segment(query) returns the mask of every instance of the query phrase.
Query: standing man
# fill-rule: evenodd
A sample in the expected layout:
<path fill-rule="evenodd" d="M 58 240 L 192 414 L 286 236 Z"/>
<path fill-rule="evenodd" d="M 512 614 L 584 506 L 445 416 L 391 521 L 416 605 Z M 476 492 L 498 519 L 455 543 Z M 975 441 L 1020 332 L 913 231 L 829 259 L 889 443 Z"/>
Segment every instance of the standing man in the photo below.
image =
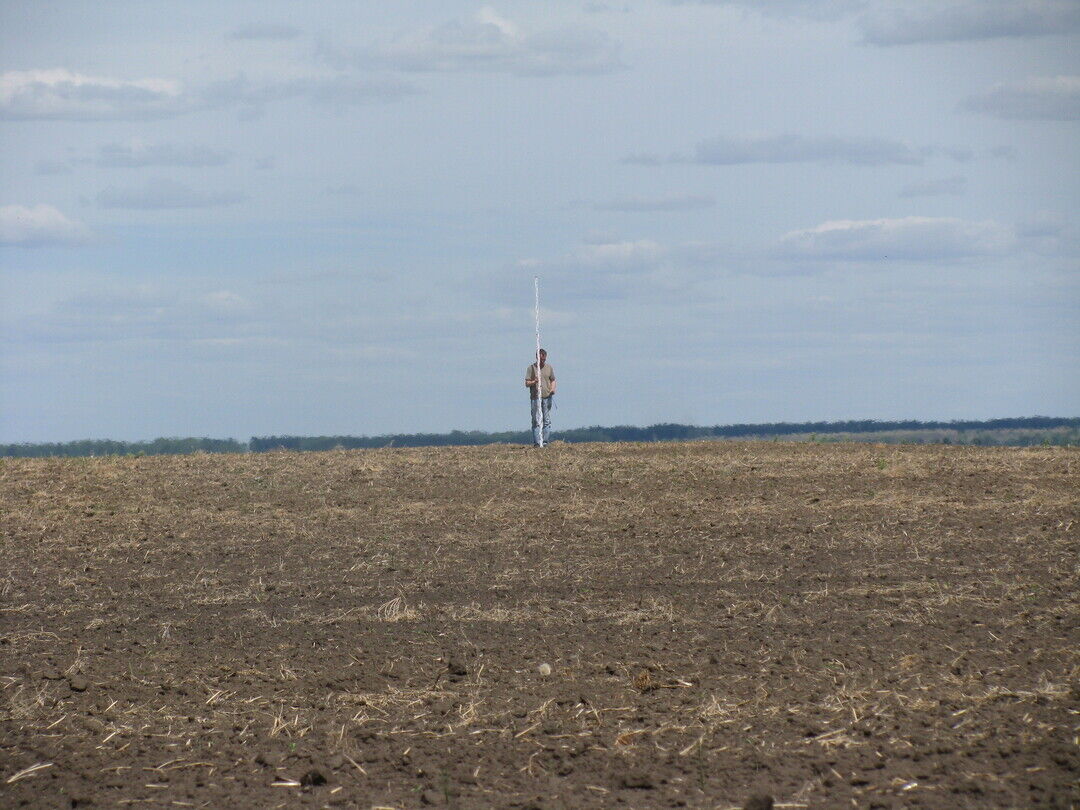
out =
<path fill-rule="evenodd" d="M 526 371 L 525 385 L 530 391 L 532 427 L 535 447 L 548 444 L 551 426 L 550 413 L 552 398 L 556 391 L 556 379 L 552 366 L 546 363 L 547 355 L 545 348 L 538 351 L 539 361 L 539 370 L 536 363 L 531 364 Z M 537 384 L 539 379 L 539 391 Z"/>

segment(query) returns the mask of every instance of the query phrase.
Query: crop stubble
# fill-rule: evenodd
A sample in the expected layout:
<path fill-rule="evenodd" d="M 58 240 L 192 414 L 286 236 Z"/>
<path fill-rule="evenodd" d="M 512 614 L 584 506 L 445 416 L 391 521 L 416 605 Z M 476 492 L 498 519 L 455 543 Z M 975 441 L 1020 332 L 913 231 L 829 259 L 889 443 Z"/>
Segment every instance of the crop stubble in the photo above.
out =
<path fill-rule="evenodd" d="M 1077 807 L 1080 664 L 1076 586 L 1080 558 L 1077 453 L 1066 448 L 998 449 L 761 443 L 686 443 L 358 451 L 217 456 L 4 461 L 0 466 L 3 573 L 0 590 L 0 803 L 11 807 L 156 806 L 740 807 L 752 794 L 770 794 L 779 807 Z"/>

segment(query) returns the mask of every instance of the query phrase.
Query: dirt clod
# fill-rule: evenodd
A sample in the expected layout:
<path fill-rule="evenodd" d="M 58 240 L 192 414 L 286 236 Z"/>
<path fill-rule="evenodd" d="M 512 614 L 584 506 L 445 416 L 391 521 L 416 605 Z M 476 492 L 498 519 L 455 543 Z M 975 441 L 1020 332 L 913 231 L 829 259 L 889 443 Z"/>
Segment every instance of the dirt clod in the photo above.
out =
<path fill-rule="evenodd" d="M 623 788 L 630 789 L 650 790 L 655 787 L 654 779 L 649 773 L 642 771 L 634 771 L 622 775 L 619 780 L 619 786 Z"/>
<path fill-rule="evenodd" d="M 303 774 L 299 780 L 301 785 L 307 787 L 324 785 L 328 782 L 322 772 L 316 769 L 311 769 Z"/>
<path fill-rule="evenodd" d="M 68 682 L 70 689 L 74 692 L 85 692 L 89 685 L 88 679 L 80 675 L 74 675 L 68 678 Z"/>
<path fill-rule="evenodd" d="M 282 759 L 279 754 L 271 752 L 259 752 L 254 758 L 255 763 L 265 768 L 276 768 L 281 765 Z"/>
<path fill-rule="evenodd" d="M 774 800 L 772 796 L 767 794 L 757 794 L 747 799 L 743 806 L 743 810 L 773 810 L 774 804 Z"/>
<path fill-rule="evenodd" d="M 426 789 L 421 795 L 421 801 L 427 805 L 438 805 L 444 803 L 444 797 L 442 793 L 432 789 Z"/>

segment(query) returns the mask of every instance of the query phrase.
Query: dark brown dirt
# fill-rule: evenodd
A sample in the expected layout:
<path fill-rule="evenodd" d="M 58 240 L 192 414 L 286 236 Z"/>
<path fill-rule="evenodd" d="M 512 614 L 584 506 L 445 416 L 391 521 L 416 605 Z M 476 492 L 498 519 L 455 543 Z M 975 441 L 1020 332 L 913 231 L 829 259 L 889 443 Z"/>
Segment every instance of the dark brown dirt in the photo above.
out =
<path fill-rule="evenodd" d="M 1077 593 L 1080 553 L 1080 457 L 1075 450 L 693 443 L 410 450 L 124 459 L 6 460 L 0 464 L 0 807 L 268 807 L 743 808 L 773 800 L 775 808 L 898 807 L 946 808 L 1079 807 L 1080 637 Z"/>

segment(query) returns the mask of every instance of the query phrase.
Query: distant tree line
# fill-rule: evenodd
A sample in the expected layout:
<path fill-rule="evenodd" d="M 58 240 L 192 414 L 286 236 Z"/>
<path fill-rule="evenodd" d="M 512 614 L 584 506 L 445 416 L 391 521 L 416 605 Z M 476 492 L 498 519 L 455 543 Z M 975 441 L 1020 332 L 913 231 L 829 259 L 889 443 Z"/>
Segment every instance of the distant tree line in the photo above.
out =
<path fill-rule="evenodd" d="M 854 440 L 861 434 L 873 434 L 873 441 L 1024 445 L 1045 443 L 1080 445 L 1080 419 L 1036 416 L 987 420 L 928 421 L 908 420 L 893 421 L 857 420 L 830 422 L 777 423 L 698 426 L 670 423 L 647 426 L 584 427 L 557 432 L 554 438 L 569 443 L 592 442 L 644 442 L 707 439 L 806 437 L 822 440 Z M 85 440 L 62 443 L 20 444 L 0 445 L 0 457 L 19 457 L 188 454 L 197 452 L 218 453 L 265 452 L 276 450 L 311 451 L 366 448 L 462 446 L 496 444 L 530 444 L 533 438 L 530 431 L 485 432 L 481 431 L 454 431 L 445 433 L 388 434 L 376 436 L 280 436 L 252 437 L 247 443 L 232 439 L 188 438 L 162 438 L 140 442 Z"/>
<path fill-rule="evenodd" d="M 1005 429 L 1044 430 L 1054 428 L 1080 429 L 1080 418 L 1035 417 L 943 422 L 855 420 L 832 422 L 776 423 L 703 426 L 663 423 L 646 427 L 628 426 L 603 427 L 597 426 L 557 431 L 553 438 L 569 443 L 590 442 L 638 442 L 671 441 L 716 438 L 765 438 L 802 435 L 879 433 L 885 431 L 910 431 L 947 430 L 957 432 L 978 431 L 996 431 Z M 532 433 L 527 431 L 495 433 L 454 431 L 447 434 L 392 434 L 369 437 L 341 436 L 308 437 L 292 436 L 252 437 L 249 448 L 254 452 L 277 450 L 319 450 L 387 447 L 456 446 L 501 443 L 532 443 Z"/>
<path fill-rule="evenodd" d="M 365 436 L 318 436 L 314 437 L 286 436 L 252 437 L 250 441 L 250 451 L 261 452 L 275 450 L 299 450 L 306 451 L 317 450 L 401 447 L 473 446 L 473 445 L 532 443 L 532 433 L 525 431 L 495 432 L 470 431 L 453 431 L 446 433 L 389 434 L 369 437 Z"/>
<path fill-rule="evenodd" d="M 248 451 L 248 444 L 234 439 L 193 438 L 158 438 L 149 441 L 81 440 L 62 443 L 28 443 L 0 445 L 0 456 L 9 457 L 83 457 L 125 455 L 175 455 L 199 452 L 216 453 L 239 453 Z"/>

